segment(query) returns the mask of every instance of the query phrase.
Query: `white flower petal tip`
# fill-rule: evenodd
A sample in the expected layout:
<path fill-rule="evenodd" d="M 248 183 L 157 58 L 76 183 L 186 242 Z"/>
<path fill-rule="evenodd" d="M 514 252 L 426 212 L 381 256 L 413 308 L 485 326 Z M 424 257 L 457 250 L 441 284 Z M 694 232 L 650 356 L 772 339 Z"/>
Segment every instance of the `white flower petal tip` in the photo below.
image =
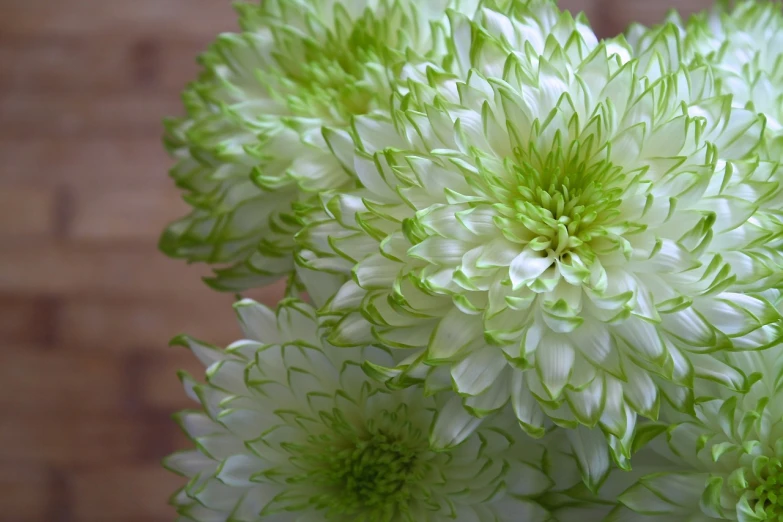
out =
<path fill-rule="evenodd" d="M 388 352 L 374 347 L 340 348 L 321 342 L 314 308 L 289 298 L 273 312 L 251 300 L 243 300 L 236 304 L 244 331 L 265 342 L 241 340 L 222 350 L 182 336 L 176 342 L 188 345 L 207 368 L 205 384 L 184 378 L 187 393 L 201 404 L 203 411 L 184 411 L 175 418 L 197 448 L 170 455 L 164 462 L 166 468 L 190 480 L 171 500 L 182 517 L 200 522 L 219 520 L 294 520 L 343 521 L 350 520 L 458 522 L 516 521 L 520 513 L 528 513 L 535 520 L 560 520 L 559 513 L 572 511 L 577 503 L 590 513 L 610 510 L 603 498 L 569 495 L 579 480 L 578 463 L 557 440 L 546 444 L 529 440 L 514 428 L 514 416 L 508 411 L 480 421 L 466 413 L 459 397 L 443 393 L 428 398 L 421 387 L 392 390 L 364 374 L 360 365 L 391 365 Z M 564 502 L 562 506 L 546 504 L 554 494 Z"/>
<path fill-rule="evenodd" d="M 459 445 L 476 430 L 481 423 L 476 417 L 469 415 L 462 405 L 459 397 L 454 397 L 436 414 L 436 421 L 430 435 L 430 446 L 437 451 L 443 451 L 451 449 Z"/>

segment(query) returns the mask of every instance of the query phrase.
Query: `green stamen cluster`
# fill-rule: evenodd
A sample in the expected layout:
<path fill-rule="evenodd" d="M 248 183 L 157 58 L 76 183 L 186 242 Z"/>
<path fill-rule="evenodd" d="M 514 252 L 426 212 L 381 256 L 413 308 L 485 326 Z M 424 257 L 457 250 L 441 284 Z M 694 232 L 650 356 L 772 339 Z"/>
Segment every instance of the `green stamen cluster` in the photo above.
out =
<path fill-rule="evenodd" d="M 623 190 L 620 186 L 624 178 L 621 169 L 604 160 L 596 162 L 585 151 L 590 149 L 589 143 L 582 147 L 576 141 L 569 151 L 556 147 L 543 157 L 533 146 L 528 150 L 516 150 L 514 159 L 506 167 L 513 172 L 513 180 L 519 184 L 510 191 L 509 203 L 502 210 L 507 219 L 500 219 L 498 223 L 510 240 L 523 243 L 533 250 L 562 259 L 573 253 L 591 258 L 591 249 L 584 246 L 598 236 L 604 236 L 600 229 L 618 216 Z M 508 226 L 514 222 L 524 225 L 521 231 L 518 226 Z"/>
<path fill-rule="evenodd" d="M 384 63 L 383 51 L 376 44 L 385 40 L 377 35 L 387 26 L 377 20 L 369 9 L 348 28 L 339 26 L 322 41 L 307 38 L 291 37 L 284 33 L 278 37 L 281 47 L 288 50 L 278 60 L 281 69 L 277 79 L 283 90 L 277 94 L 286 99 L 289 108 L 293 114 L 306 117 L 317 116 L 328 121 L 347 123 L 351 116 L 365 114 L 371 111 L 378 97 L 378 86 L 367 77 L 372 74 L 365 66 L 369 63 Z M 283 59 L 292 56 L 301 56 L 301 60 Z"/>
<path fill-rule="evenodd" d="M 290 94 L 287 98 L 287 104 L 295 115 L 312 116 L 315 107 L 322 118 L 340 121 L 349 119 L 351 115 L 366 114 L 370 109 L 374 93 L 371 85 L 363 85 L 360 81 L 357 58 L 352 54 L 351 46 L 334 38 L 325 45 L 317 42 L 306 42 L 303 61 L 296 63 L 289 61 L 280 63 L 284 74 L 280 75 L 279 81 Z"/>
<path fill-rule="evenodd" d="M 753 470 L 755 487 L 752 488 L 750 504 L 756 513 L 766 515 L 766 520 L 783 521 L 783 463 L 777 458 L 768 459 L 764 458 L 758 458 L 759 464 L 754 463 Z"/>
<path fill-rule="evenodd" d="M 335 412 L 328 422 L 334 429 L 318 436 L 312 436 L 305 447 L 288 447 L 307 474 L 300 478 L 319 487 L 320 492 L 309 501 L 323 511 L 327 520 L 353 520 L 369 522 L 390 522 L 409 508 L 414 489 L 424 476 L 427 466 L 422 457 L 427 447 L 427 442 L 417 430 L 399 429 L 393 424 L 380 426 L 371 419 L 363 428 L 358 430 L 347 423 L 339 412 Z M 405 429 L 410 427 L 403 417 L 393 412 L 389 416 L 397 419 Z"/>

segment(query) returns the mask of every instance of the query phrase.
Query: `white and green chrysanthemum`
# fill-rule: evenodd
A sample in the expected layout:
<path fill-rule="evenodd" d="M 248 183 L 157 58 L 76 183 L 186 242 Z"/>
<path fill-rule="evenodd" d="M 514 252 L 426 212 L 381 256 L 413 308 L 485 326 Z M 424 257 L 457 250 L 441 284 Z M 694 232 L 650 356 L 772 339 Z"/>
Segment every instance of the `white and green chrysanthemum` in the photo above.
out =
<path fill-rule="evenodd" d="M 737 394 L 708 382 L 697 382 L 694 390 L 697 398 L 694 415 L 690 417 L 671 413 L 662 417 L 670 426 L 650 426 L 649 430 L 665 432 L 642 451 L 663 456 L 659 463 L 661 470 L 640 480 L 619 497 L 623 505 L 614 512 L 610 520 L 637 522 L 672 520 L 695 522 L 726 520 L 745 522 L 783 521 L 783 396 L 781 390 L 783 371 L 783 345 L 763 351 L 726 354 L 729 363 L 748 374 L 756 381 L 746 394 Z"/>
<path fill-rule="evenodd" d="M 562 450 L 555 432 L 547 447 L 528 438 L 514 427 L 513 415 L 493 417 L 458 446 L 447 452 L 433 451 L 433 438 L 453 437 L 466 427 L 451 420 L 450 411 L 461 408 L 459 402 L 444 405 L 442 398 L 425 397 L 420 388 L 391 391 L 365 375 L 360 362 L 366 358 L 387 364 L 391 362 L 386 351 L 370 347 L 347 349 L 333 347 L 320 341 L 314 309 L 299 301 L 287 300 L 275 312 L 247 299 L 236 304 L 246 338 L 222 350 L 185 337 L 181 339 L 206 366 L 207 384 L 198 384 L 190 376 L 182 375 L 187 392 L 204 410 L 182 412 L 178 420 L 197 448 L 174 454 L 166 460 L 167 467 L 190 480 L 172 499 L 183 521 L 288 522 L 436 522 L 440 521 L 489 522 L 527 522 L 595 520 L 609 512 L 612 503 L 592 498 L 580 484 L 576 461 Z"/>
<path fill-rule="evenodd" d="M 188 116 L 168 122 L 166 142 L 177 163 L 170 173 L 194 210 L 187 216 L 170 225 L 160 241 L 161 248 L 167 255 L 224 266 L 210 282 L 217 288 L 234 291 L 265 284 L 292 270 L 293 235 L 300 229 L 290 208 L 316 191 L 352 185 L 352 179 L 329 150 L 322 134 L 331 133 L 344 137 L 353 114 L 386 113 L 395 79 L 417 74 L 416 64 L 424 60 L 439 60 L 436 40 L 441 40 L 446 6 L 471 11 L 473 0 L 443 0 L 421 3 L 409 0 L 263 0 L 259 5 L 239 4 L 241 34 L 223 34 L 200 59 L 204 72 L 182 95 Z"/>
<path fill-rule="evenodd" d="M 627 59 L 617 42 L 599 43 L 549 2 L 531 2 L 506 14 L 484 9 L 473 22 L 451 16 L 454 61 L 470 62 L 467 75 L 416 87 L 393 108 L 393 124 L 370 117 L 356 118 L 357 149 L 335 143 L 335 150 L 351 167 L 364 188 L 322 196 L 323 207 L 304 216 L 310 223 L 298 237 L 306 248 L 298 259 L 302 266 L 348 279 L 324 309 L 332 323 L 331 343 L 349 346 L 377 342 L 389 347 L 412 349 L 409 357 L 393 369 L 375 368 L 397 386 L 422 381 L 432 390 L 452 387 L 464 397 L 466 408 L 480 417 L 511 402 L 521 425 L 533 435 L 543 430 L 545 416 L 564 426 L 600 426 L 608 435 L 620 463 L 629 455 L 628 444 L 637 413 L 656 418 L 662 394 L 680 407 L 687 407 L 693 376 L 708 376 L 738 390 L 747 387 L 747 376 L 704 354 L 725 349 L 746 350 L 769 347 L 781 337 L 780 313 L 756 292 L 779 279 L 780 253 L 768 243 L 781 232 L 773 212 L 781 203 L 778 167 L 753 158 L 764 124 L 754 112 L 733 107 L 729 96 L 718 95 L 707 67 L 683 68 L 667 74 L 657 47 L 641 61 Z M 677 48 L 676 33 L 668 43 Z"/>
<path fill-rule="evenodd" d="M 732 7 L 728 1 L 719 2 L 713 9 L 696 14 L 685 22 L 674 12 L 668 18 L 682 33 L 682 59 L 689 63 L 706 63 L 712 66 L 720 92 L 732 94 L 735 105 L 752 109 L 765 115 L 767 122 L 767 133 L 770 140 L 768 153 L 778 160 L 782 157 L 780 150 L 783 134 L 783 5 L 778 1 L 738 0 Z M 648 29 L 635 24 L 629 31 L 629 40 L 637 51 L 642 51 L 655 37 L 662 27 Z"/>

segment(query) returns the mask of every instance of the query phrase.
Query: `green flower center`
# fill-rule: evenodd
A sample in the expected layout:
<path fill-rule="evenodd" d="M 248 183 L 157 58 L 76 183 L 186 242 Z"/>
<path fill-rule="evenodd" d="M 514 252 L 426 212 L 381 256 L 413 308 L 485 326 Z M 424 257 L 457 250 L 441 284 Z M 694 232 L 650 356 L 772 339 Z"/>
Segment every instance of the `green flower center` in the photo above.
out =
<path fill-rule="evenodd" d="M 753 482 L 755 485 L 749 493 L 750 504 L 756 513 L 765 514 L 767 520 L 783 521 L 783 465 L 779 459 L 769 459 L 764 465 L 758 466 L 754 473 L 756 478 Z"/>
<path fill-rule="evenodd" d="M 509 205 L 513 212 L 512 220 L 517 223 L 517 237 L 531 249 L 559 259 L 573 252 L 589 259 L 592 254 L 590 244 L 595 238 L 608 236 L 606 226 L 612 223 L 620 213 L 619 207 L 624 190 L 622 183 L 625 178 L 620 167 L 616 167 L 606 160 L 597 161 L 584 151 L 590 147 L 582 147 L 575 141 L 568 151 L 559 146 L 559 135 L 550 154 L 542 157 L 532 145 L 530 150 L 516 151 L 514 160 L 509 165 L 518 186 L 511 188 Z"/>
<path fill-rule="evenodd" d="M 351 426 L 337 411 L 325 418 L 333 429 L 319 436 L 311 436 L 307 445 L 294 448 L 296 462 L 306 472 L 290 482 L 313 487 L 318 492 L 309 499 L 309 505 L 324 512 L 326 520 L 360 520 L 364 522 L 390 522 L 408 510 L 415 489 L 427 472 L 428 465 L 424 456 L 427 451 L 426 438 L 398 412 L 387 413 L 388 418 L 376 423 L 372 418 L 360 429 Z"/>
<path fill-rule="evenodd" d="M 337 453 L 327 473 L 330 482 L 339 484 L 343 495 L 340 501 L 343 512 L 350 513 L 359 510 L 383 511 L 394 506 L 407 503 L 411 494 L 409 486 L 416 474 L 417 454 L 386 433 L 378 432 L 370 435 L 366 440 L 356 440 L 353 445 Z"/>
<path fill-rule="evenodd" d="M 347 120 L 352 115 L 364 114 L 370 111 L 373 98 L 371 86 L 363 83 L 358 75 L 356 58 L 352 57 L 350 50 L 346 49 L 340 52 L 327 47 L 308 52 L 302 62 L 285 64 L 288 76 L 294 80 L 287 85 L 291 93 L 288 98 L 289 107 L 295 114 L 307 116 L 319 115 L 326 120 Z"/>
<path fill-rule="evenodd" d="M 279 40 L 289 51 L 278 56 L 278 62 L 284 73 L 278 80 L 285 88 L 285 95 L 289 107 L 294 114 L 309 117 L 317 116 L 328 121 L 347 123 L 351 116 L 369 113 L 377 99 L 384 99 L 384 94 L 378 92 L 379 87 L 368 80 L 368 72 L 365 66 L 368 62 L 383 63 L 381 56 L 385 51 L 378 43 L 385 42 L 383 29 L 385 24 L 378 22 L 369 9 L 353 23 L 352 27 L 339 27 L 320 39 L 300 39 L 285 35 Z"/>

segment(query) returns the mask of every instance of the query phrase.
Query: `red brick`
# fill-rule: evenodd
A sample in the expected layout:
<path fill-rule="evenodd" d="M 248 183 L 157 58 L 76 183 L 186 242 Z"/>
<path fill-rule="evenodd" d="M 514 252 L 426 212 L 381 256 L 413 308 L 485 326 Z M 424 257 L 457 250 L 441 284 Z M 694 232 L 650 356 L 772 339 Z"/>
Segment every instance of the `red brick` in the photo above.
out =
<path fill-rule="evenodd" d="M 27 292 L 32 294 L 97 296 L 109 294 L 124 298 L 141 297 L 193 302 L 194 299 L 209 298 L 215 293 L 200 281 L 200 276 L 209 274 L 208 268 L 201 265 L 187 265 L 181 261 L 168 259 L 157 251 L 155 242 L 144 242 L 113 244 L 109 242 L 100 244 L 50 243 L 43 242 L 15 244 L 5 243 L 6 250 L 0 258 L 0 291 L 11 293 Z"/>
<path fill-rule="evenodd" d="M 4 520 L 16 522 L 39 522 L 46 520 L 49 501 L 51 494 L 51 475 L 44 467 L 18 466 L 7 466 L 0 460 L 0 491 L 2 491 L 2 515 Z"/>
<path fill-rule="evenodd" d="M 74 299 L 64 304 L 57 327 L 57 342 L 68 346 L 113 351 L 165 350 L 170 339 L 182 332 L 218 345 L 224 345 L 238 339 L 241 335 L 236 317 L 231 307 L 233 296 L 217 293 L 207 289 L 204 298 L 184 303 L 175 303 L 170 301 L 135 299 Z M 282 297 L 284 286 L 282 282 L 265 290 L 253 292 L 262 295 L 261 301 L 272 306 Z"/>
<path fill-rule="evenodd" d="M 52 188 L 11 186 L 0 189 L 0 238 L 17 237 L 23 237 L 29 240 L 37 236 L 46 236 L 54 233 L 55 227 L 56 192 Z"/>
<path fill-rule="evenodd" d="M 0 337 L 5 345 L 21 344 L 44 345 L 51 342 L 54 331 L 59 305 L 55 300 L 44 298 L 38 298 L 17 294 L 0 294 Z"/>
<path fill-rule="evenodd" d="M 3 0 L 4 15 L 0 19 L 0 34 L 25 36 L 38 34 L 50 36 L 71 35 L 88 36 L 95 39 L 95 44 L 100 45 L 102 41 L 128 34 L 160 35 L 165 33 L 171 37 L 185 35 L 210 35 L 236 27 L 236 16 L 229 3 L 210 0 L 135 0 L 131 2 L 105 2 L 101 0 L 70 0 L 66 2 L 52 2 L 48 0 Z"/>
<path fill-rule="evenodd" d="M 122 408 L 127 385 L 123 360 L 110 353 L 68 352 L 59 349 L 53 353 L 43 353 L 33 347 L 17 346 L 7 347 L 0 355 L 0 381 L 11 393 L 0 394 L 0 406 L 7 415 L 29 411 L 52 413 L 67 411 L 73 413 L 88 412 L 116 412 Z"/>
<path fill-rule="evenodd" d="M 84 240 L 142 240 L 156 241 L 166 224 L 188 213 L 188 208 L 172 185 L 166 189 L 145 188 L 141 189 L 86 189 L 78 192 L 74 195 L 72 223 L 68 231 L 68 236 L 75 239 Z"/>
<path fill-rule="evenodd" d="M 72 498 L 73 519 L 82 522 L 130 521 L 173 520 L 175 516 L 173 509 L 167 505 L 169 496 L 183 483 L 183 479 L 154 464 L 149 465 L 115 466 L 105 466 L 101 469 L 78 472 L 71 475 L 68 482 Z"/>
<path fill-rule="evenodd" d="M 164 131 L 161 124 L 156 131 L 144 137 L 125 137 L 121 139 L 96 136 L 91 138 L 68 136 L 57 138 L 4 139 L 0 141 L 0 186 L 3 191 L 8 186 L 48 186 L 55 180 L 77 190 L 110 187 L 115 189 L 128 188 L 169 188 L 174 185 L 167 175 L 167 170 L 174 164 L 168 157 L 159 138 Z"/>
<path fill-rule="evenodd" d="M 239 328 L 230 308 L 231 299 L 227 296 L 215 295 L 212 309 L 197 305 L 163 303 L 151 301 L 103 302 L 96 300 L 70 302 L 65 304 L 58 328 L 60 341 L 69 346 L 111 351 L 166 350 L 169 340 L 177 334 L 187 332 L 195 336 L 207 337 L 214 342 L 229 342 L 239 336 Z"/>
<path fill-rule="evenodd" d="M 0 461 L 5 467 L 54 465 L 71 469 L 105 465 L 110 462 L 131 462 L 147 454 L 152 432 L 159 430 L 162 438 L 167 436 L 160 423 L 153 426 L 144 422 L 144 418 L 134 417 L 128 412 L 118 411 L 100 415 L 92 413 L 79 413 L 66 410 L 55 413 L 47 413 L 36 411 L 7 413 L 0 418 Z"/>
<path fill-rule="evenodd" d="M 73 93 L 78 92 L 94 92 L 98 93 L 132 91 L 146 92 L 163 89 L 169 92 L 178 91 L 188 82 L 195 78 L 198 70 L 196 58 L 213 38 L 212 34 L 186 39 L 169 39 L 167 33 L 145 38 L 134 33 L 108 39 L 97 46 L 94 41 L 81 35 L 61 36 L 0 38 L 0 70 L 6 72 L 0 80 L 0 89 L 9 91 Z"/>
<path fill-rule="evenodd" d="M 97 96 L 91 93 L 61 93 L 56 96 L 46 93 L 12 92 L 0 96 L 0 118 L 3 122 L 0 132 L 0 138 L 51 138 L 68 137 L 91 138 L 112 136 L 118 139 L 122 137 L 149 137 L 162 135 L 162 117 L 175 116 L 183 112 L 177 91 L 165 93 L 152 93 L 146 96 L 134 92 L 124 93 L 108 93 Z"/>

